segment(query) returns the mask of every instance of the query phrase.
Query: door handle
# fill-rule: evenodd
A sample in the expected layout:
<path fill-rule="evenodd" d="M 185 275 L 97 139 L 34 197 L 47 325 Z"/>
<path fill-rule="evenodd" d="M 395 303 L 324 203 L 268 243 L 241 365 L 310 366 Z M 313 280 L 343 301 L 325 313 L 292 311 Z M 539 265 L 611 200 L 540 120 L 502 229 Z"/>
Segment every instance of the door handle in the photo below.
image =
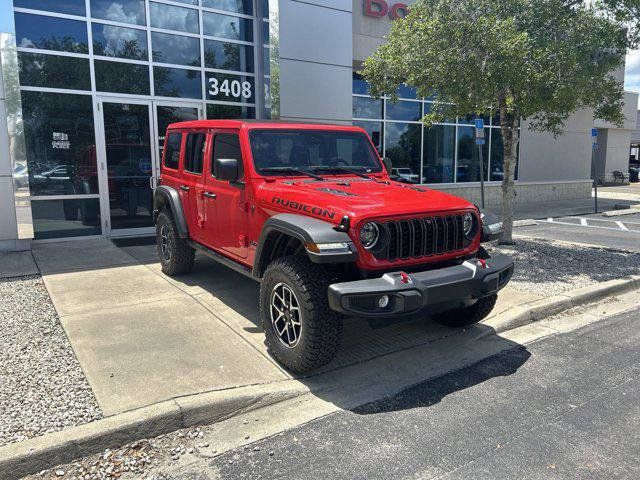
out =
<path fill-rule="evenodd" d="M 190 187 L 186 185 L 182 185 L 181 184 L 180 189 L 187 192 L 190 190 Z"/>
<path fill-rule="evenodd" d="M 214 193 L 208 192 L 204 192 L 203 195 L 204 196 L 208 198 L 216 199 L 216 194 Z"/>

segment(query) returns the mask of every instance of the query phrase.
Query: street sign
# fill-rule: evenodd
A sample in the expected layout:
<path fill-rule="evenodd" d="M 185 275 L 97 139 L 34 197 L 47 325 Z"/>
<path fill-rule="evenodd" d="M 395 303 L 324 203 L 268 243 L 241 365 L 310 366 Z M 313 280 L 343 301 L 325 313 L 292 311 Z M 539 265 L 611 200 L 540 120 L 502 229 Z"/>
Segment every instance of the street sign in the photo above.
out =
<path fill-rule="evenodd" d="M 484 145 L 486 142 L 486 138 L 476 137 L 475 141 L 476 145 Z"/>
<path fill-rule="evenodd" d="M 598 148 L 598 143 L 596 142 L 595 141 L 592 145 L 593 150 L 597 150 Z"/>
<path fill-rule="evenodd" d="M 476 118 L 475 121 L 475 126 L 476 130 L 483 130 L 484 128 L 484 120 L 481 118 Z"/>
<path fill-rule="evenodd" d="M 598 134 L 598 130 L 595 128 L 594 127 L 591 131 L 591 136 L 595 138 L 597 138 Z"/>

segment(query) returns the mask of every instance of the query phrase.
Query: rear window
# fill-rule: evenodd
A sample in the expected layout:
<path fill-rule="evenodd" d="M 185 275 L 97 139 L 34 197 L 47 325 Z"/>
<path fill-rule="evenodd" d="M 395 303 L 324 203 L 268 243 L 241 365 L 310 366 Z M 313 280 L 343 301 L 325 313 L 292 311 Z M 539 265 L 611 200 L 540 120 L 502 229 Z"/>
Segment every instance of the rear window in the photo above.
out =
<path fill-rule="evenodd" d="M 172 169 L 178 169 L 179 163 L 181 143 L 182 137 L 182 133 L 178 132 L 171 132 L 168 136 L 165 142 L 164 161 L 165 167 Z"/>

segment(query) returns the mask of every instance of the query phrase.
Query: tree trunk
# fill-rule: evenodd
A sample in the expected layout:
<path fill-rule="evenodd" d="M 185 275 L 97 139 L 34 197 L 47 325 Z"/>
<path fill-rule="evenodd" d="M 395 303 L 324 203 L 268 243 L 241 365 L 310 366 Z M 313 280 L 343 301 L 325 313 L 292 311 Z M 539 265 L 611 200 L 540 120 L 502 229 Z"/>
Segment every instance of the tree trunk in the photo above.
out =
<path fill-rule="evenodd" d="M 516 158 L 517 148 L 519 140 L 518 121 L 515 116 L 507 112 L 506 97 L 501 97 L 499 103 L 500 119 L 503 138 L 504 155 L 503 162 L 502 203 L 502 219 L 504 232 L 500 241 L 501 244 L 514 244 L 512 236 L 514 207 L 516 194 L 514 182 L 515 176 Z"/>

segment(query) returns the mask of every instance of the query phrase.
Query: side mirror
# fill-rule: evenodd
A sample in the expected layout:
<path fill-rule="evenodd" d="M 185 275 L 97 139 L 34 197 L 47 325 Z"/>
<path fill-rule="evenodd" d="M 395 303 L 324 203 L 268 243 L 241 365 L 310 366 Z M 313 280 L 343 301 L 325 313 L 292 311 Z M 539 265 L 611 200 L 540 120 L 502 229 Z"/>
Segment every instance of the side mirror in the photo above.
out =
<path fill-rule="evenodd" d="M 214 162 L 214 175 L 217 180 L 223 181 L 227 181 L 231 183 L 237 182 L 239 174 L 238 169 L 238 159 L 230 159 L 216 158 Z"/>
<path fill-rule="evenodd" d="M 392 160 L 388 157 L 383 157 L 382 160 L 384 164 L 388 174 L 391 175 L 392 173 Z"/>

